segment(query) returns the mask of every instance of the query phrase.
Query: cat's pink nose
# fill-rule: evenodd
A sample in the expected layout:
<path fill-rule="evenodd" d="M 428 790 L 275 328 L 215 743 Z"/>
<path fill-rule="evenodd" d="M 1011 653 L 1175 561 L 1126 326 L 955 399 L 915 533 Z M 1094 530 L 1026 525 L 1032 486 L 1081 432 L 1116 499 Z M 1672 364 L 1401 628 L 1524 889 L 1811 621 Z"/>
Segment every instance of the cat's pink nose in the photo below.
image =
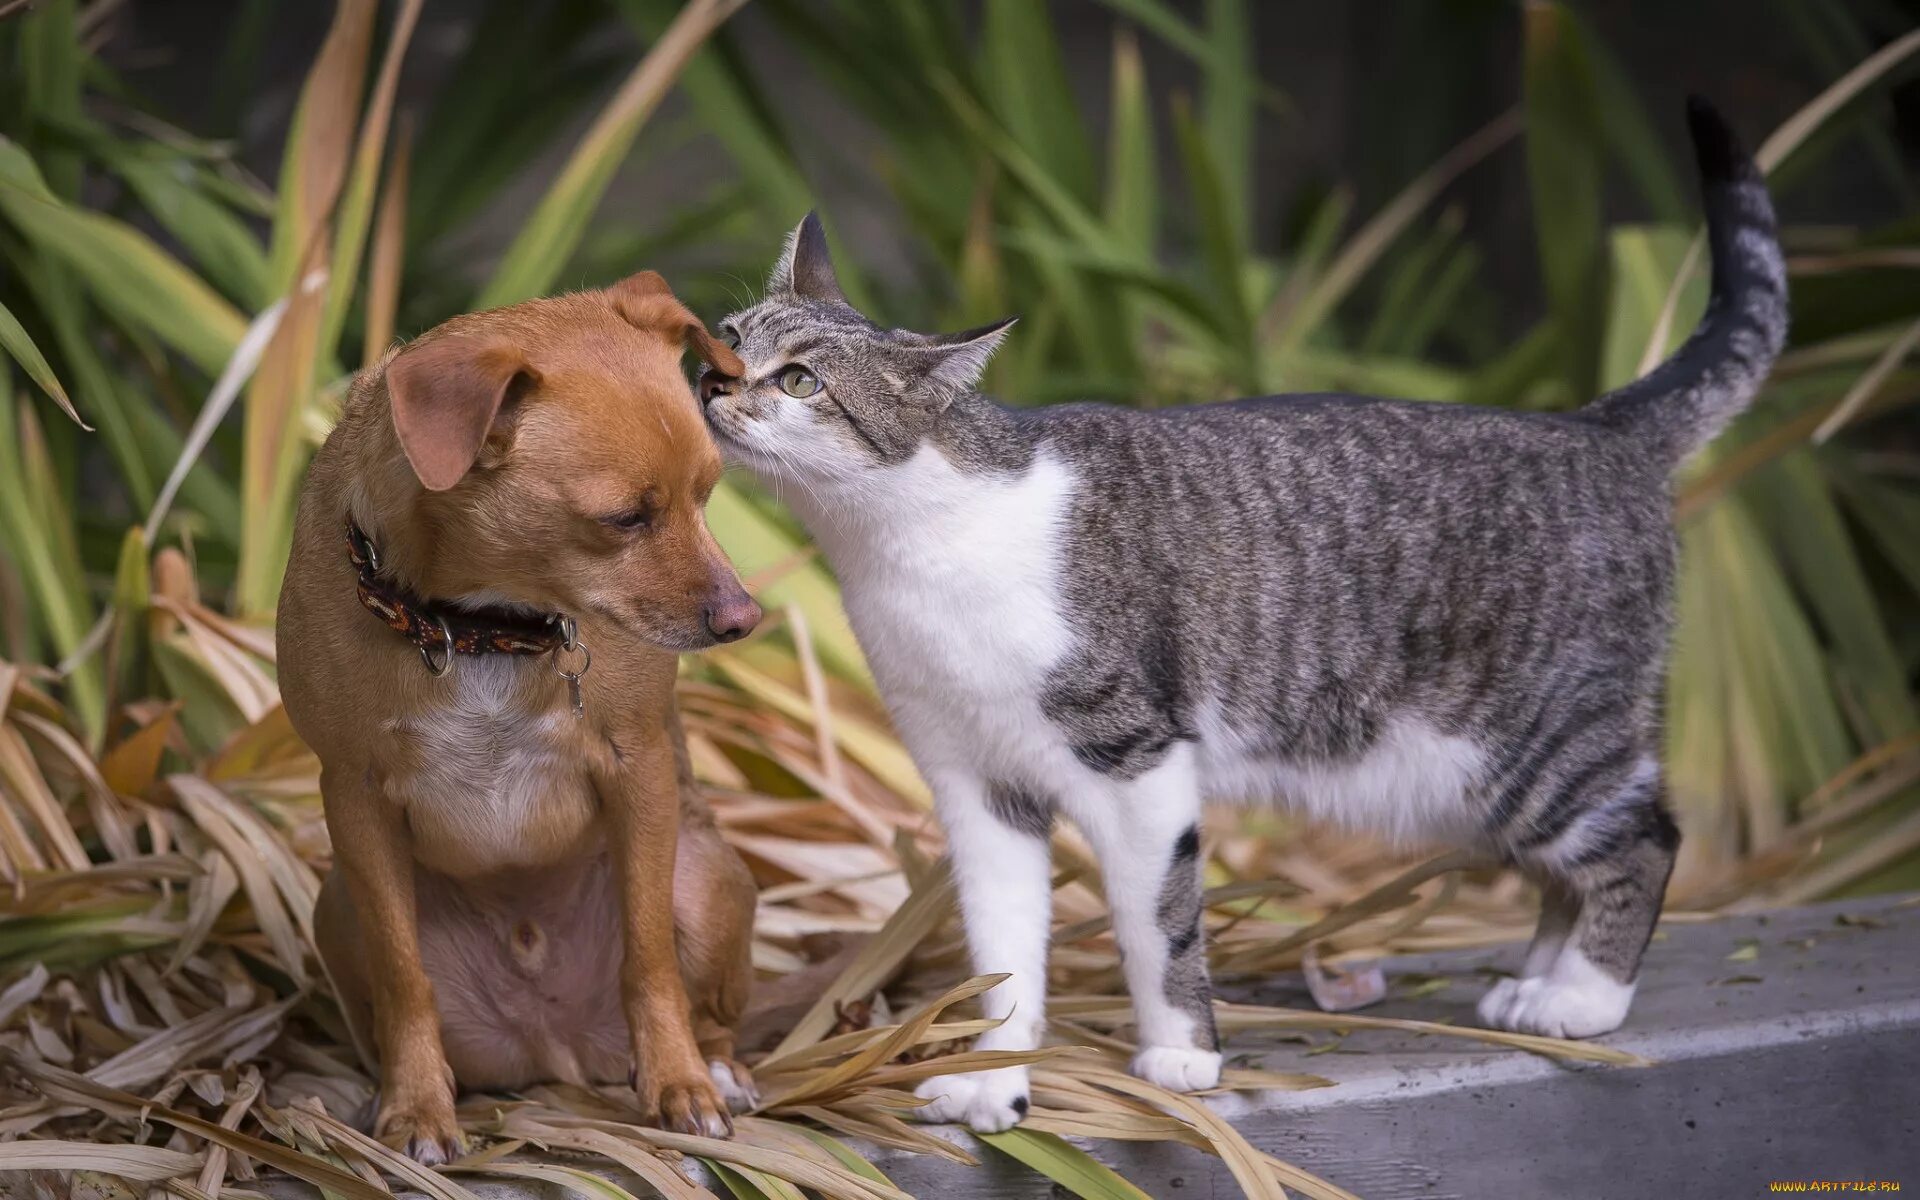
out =
<path fill-rule="evenodd" d="M 703 407 L 711 403 L 716 397 L 733 393 L 737 381 L 708 370 L 701 378 L 698 385 L 698 396 Z"/>

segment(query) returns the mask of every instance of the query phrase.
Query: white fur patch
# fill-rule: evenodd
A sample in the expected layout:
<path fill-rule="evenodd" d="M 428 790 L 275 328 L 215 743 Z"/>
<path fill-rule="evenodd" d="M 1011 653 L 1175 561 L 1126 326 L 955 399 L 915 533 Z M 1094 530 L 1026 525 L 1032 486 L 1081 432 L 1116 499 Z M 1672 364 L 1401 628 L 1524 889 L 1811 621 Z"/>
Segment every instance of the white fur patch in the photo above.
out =
<path fill-rule="evenodd" d="M 708 1064 L 709 1076 L 730 1111 L 735 1114 L 747 1113 L 758 1106 L 760 1102 L 759 1094 L 750 1077 L 743 1082 L 733 1064 L 719 1060 L 710 1060 Z"/>
<path fill-rule="evenodd" d="M 1051 782 L 1051 763 L 1070 757 L 1062 737 L 1039 713 L 1039 700 L 1048 671 L 1071 649 L 1072 632 L 1060 609 L 1061 534 L 1076 482 L 1067 467 L 1044 453 L 1018 478 L 962 473 L 933 448 L 925 448 L 897 467 L 869 468 L 873 491 L 822 483 L 822 493 L 790 497 L 820 541 L 841 581 L 849 616 L 903 736 L 928 772 L 952 761 L 984 776 Z"/>
<path fill-rule="evenodd" d="M 536 822 L 551 821 L 554 803 L 590 804 L 578 763 L 561 752 L 571 715 L 566 709 L 530 715 L 515 700 L 522 663 L 500 656 L 464 656 L 446 681 L 447 701 L 388 726 L 416 743 L 417 768 L 390 779 L 392 794 L 406 805 L 410 823 L 420 830 L 422 847 L 438 843 L 438 835 L 453 837 L 470 850 L 469 857 L 501 865 L 539 865 L 526 858 L 527 832 Z M 575 780 L 579 796 L 566 795 L 563 784 Z"/>
<path fill-rule="evenodd" d="M 930 1102 L 915 1112 L 916 1120 L 933 1123 L 962 1122 L 980 1133 L 1001 1132 L 1013 1126 L 1024 1116 L 1029 1087 L 1027 1068 L 1018 1067 L 932 1077 L 916 1087 L 915 1096 Z"/>
<path fill-rule="evenodd" d="M 1131 1073 L 1148 1082 L 1174 1092 L 1190 1092 L 1209 1090 L 1219 1085 L 1222 1057 L 1218 1052 L 1190 1047 L 1155 1046 L 1143 1050 L 1132 1060 Z"/>
<path fill-rule="evenodd" d="M 1489 1026 L 1516 1032 L 1568 1038 L 1586 1038 L 1617 1030 L 1624 1020 L 1635 992 L 1635 985 L 1621 983 L 1605 973 L 1571 945 L 1563 948 L 1545 975 L 1502 981 L 1487 993 L 1477 1009 L 1481 1020 Z"/>
<path fill-rule="evenodd" d="M 1279 802 L 1315 818 L 1402 841 L 1455 840 L 1471 837 L 1475 828 L 1472 813 L 1462 801 L 1485 767 L 1486 756 L 1479 746 L 1466 739 L 1441 733 L 1425 722 L 1408 716 L 1393 720 L 1363 756 L 1342 762 L 1250 756 L 1245 750 L 1245 741 L 1226 725 L 1217 709 L 1202 712 L 1199 721 L 1202 788 L 1210 798 L 1246 802 Z"/>

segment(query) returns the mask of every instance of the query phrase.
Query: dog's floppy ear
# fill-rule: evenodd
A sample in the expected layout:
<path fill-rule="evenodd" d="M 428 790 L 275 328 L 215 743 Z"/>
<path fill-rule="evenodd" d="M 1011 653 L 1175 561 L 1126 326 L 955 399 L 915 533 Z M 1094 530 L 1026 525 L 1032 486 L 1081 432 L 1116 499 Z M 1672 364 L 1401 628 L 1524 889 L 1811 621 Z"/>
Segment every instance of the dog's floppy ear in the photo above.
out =
<path fill-rule="evenodd" d="M 734 350 L 715 338 L 690 310 L 675 297 L 664 279 L 655 271 L 642 271 L 623 280 L 607 289 L 608 298 L 621 317 L 636 328 L 656 333 L 668 342 L 691 350 L 717 374 L 737 378 L 744 374 L 744 365 Z"/>
<path fill-rule="evenodd" d="M 436 337 L 402 351 L 387 368 L 386 381 L 395 428 L 404 452 L 421 483 L 431 491 L 445 491 L 459 482 L 474 465 L 501 408 L 517 381 L 537 379 L 521 352 L 508 341 L 459 335 Z"/>

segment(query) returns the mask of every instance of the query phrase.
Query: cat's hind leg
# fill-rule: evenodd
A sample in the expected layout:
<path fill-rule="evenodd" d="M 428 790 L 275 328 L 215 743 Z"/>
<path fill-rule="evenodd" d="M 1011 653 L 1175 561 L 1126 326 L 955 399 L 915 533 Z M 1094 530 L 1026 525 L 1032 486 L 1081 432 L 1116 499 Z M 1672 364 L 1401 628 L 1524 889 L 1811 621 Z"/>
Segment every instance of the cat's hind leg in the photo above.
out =
<path fill-rule="evenodd" d="M 984 1017 L 1003 1022 L 977 1038 L 974 1050 L 1023 1051 L 1038 1048 L 1045 1026 L 1046 970 L 1051 928 L 1051 802 L 1029 790 L 989 780 L 964 770 L 927 772 L 951 851 L 951 862 L 974 973 L 1010 976 L 980 998 Z M 1018 1066 L 934 1077 L 917 1087 L 916 1095 L 930 1102 L 915 1114 L 920 1120 L 962 1122 L 983 1133 L 1007 1130 L 1027 1113 L 1029 1102 L 1029 1069 Z"/>
<path fill-rule="evenodd" d="M 1134 1075 L 1174 1091 L 1204 1090 L 1218 1085 L 1221 1063 L 1206 956 L 1199 838 L 1200 794 L 1190 749 L 1182 748 L 1148 774 L 1119 786 L 1116 795 L 1091 798 L 1071 806 L 1070 811 L 1098 856 L 1135 1016 L 1139 1051 L 1131 1065 Z"/>
<path fill-rule="evenodd" d="M 1528 960 L 1529 975 L 1497 985 L 1482 1002 L 1479 1015 L 1489 1024 L 1514 1031 L 1564 1037 L 1591 1037 L 1618 1029 L 1631 1005 L 1642 957 L 1658 917 L 1678 846 L 1679 832 L 1666 810 L 1658 766 L 1650 755 L 1637 760 L 1623 779 L 1616 775 L 1598 794 L 1576 795 L 1578 788 L 1595 786 L 1602 774 L 1569 773 L 1562 795 L 1535 808 L 1537 815 L 1525 831 L 1512 834 L 1509 843 L 1519 863 L 1549 879 L 1542 929 Z M 1569 918 L 1562 946 L 1547 959 L 1557 929 Z"/>

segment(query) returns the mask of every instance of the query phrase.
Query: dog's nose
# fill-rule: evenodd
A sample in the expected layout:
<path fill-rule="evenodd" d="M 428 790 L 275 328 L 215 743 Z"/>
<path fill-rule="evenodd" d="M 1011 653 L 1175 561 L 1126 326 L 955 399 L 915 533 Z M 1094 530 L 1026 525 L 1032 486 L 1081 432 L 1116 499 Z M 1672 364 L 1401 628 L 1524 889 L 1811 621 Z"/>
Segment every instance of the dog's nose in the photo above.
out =
<path fill-rule="evenodd" d="M 763 615 L 760 606 L 742 591 L 735 596 L 718 599 L 704 609 L 705 623 L 712 634 L 720 643 L 729 643 L 744 638 L 757 624 Z"/>
<path fill-rule="evenodd" d="M 708 371 L 700 380 L 698 386 L 698 395 L 703 408 L 719 396 L 729 394 L 733 391 L 736 380 Z"/>

